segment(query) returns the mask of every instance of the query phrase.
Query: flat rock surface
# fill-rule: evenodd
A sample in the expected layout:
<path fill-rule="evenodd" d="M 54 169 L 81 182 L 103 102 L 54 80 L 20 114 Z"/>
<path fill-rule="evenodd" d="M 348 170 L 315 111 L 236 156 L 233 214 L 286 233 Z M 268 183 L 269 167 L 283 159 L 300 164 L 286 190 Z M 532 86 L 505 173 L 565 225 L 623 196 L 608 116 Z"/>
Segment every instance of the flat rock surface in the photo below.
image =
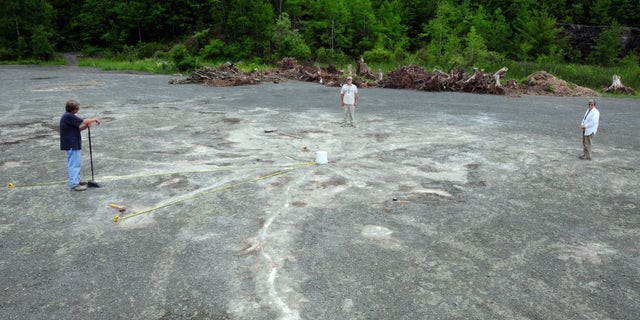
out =
<path fill-rule="evenodd" d="M 596 98 L 602 116 L 592 161 L 581 161 L 581 133 L 578 127 L 589 97 L 500 96 L 385 89 L 361 89 L 356 128 L 340 126 L 339 88 L 301 82 L 218 88 L 198 85 L 168 85 L 171 76 L 99 71 L 74 67 L 0 66 L 0 179 L 5 186 L 0 190 L 0 319 L 634 319 L 640 312 L 640 101 L 636 99 Z M 69 98 L 81 102 L 80 116 L 102 118 L 103 124 L 91 128 L 95 180 L 102 187 L 80 192 L 70 192 L 66 180 L 66 154 L 59 150 L 58 121 Z M 88 131 L 83 131 L 83 179 L 91 179 Z M 315 164 L 318 150 L 326 152 L 328 164 Z M 113 203 L 126 207 L 123 213 L 108 205 Z"/>

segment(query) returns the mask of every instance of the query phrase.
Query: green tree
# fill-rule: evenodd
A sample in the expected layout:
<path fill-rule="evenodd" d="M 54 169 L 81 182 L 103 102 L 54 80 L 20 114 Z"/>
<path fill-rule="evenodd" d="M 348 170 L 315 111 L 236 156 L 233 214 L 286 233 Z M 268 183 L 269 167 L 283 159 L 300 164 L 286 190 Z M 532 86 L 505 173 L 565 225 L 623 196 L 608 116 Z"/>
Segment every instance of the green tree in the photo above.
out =
<path fill-rule="evenodd" d="M 466 47 L 464 51 L 465 55 L 465 59 L 468 66 L 473 66 L 475 63 L 484 61 L 488 55 L 488 51 L 483 37 L 477 33 L 475 27 L 471 25 L 470 29 L 465 38 Z"/>
<path fill-rule="evenodd" d="M 309 20 L 310 13 L 310 9 L 311 3 L 307 0 L 286 0 L 283 5 L 282 12 L 288 13 L 291 24 L 292 29 L 300 30 L 301 33 L 304 34 L 303 29 L 305 29 L 305 26 Z M 281 0 L 273 0 L 276 1 L 283 1 Z"/>
<path fill-rule="evenodd" d="M 34 31 L 39 32 L 40 28 L 47 30 L 55 30 L 53 27 L 53 22 L 55 15 L 55 11 L 51 5 L 45 0 L 4 0 L 0 12 L 0 48 L 7 48 L 2 55 L 6 55 L 8 59 L 13 59 L 33 56 L 34 52 L 30 46 L 25 46 L 27 39 L 32 39 Z M 50 47 L 49 38 L 53 36 L 53 32 L 45 37 Z M 41 37 L 41 34 L 35 37 Z"/>
<path fill-rule="evenodd" d="M 461 7 L 457 6 L 450 0 L 445 0 L 439 3 L 435 18 L 431 19 L 427 25 L 423 26 L 424 33 L 419 36 L 428 39 L 427 53 L 436 58 L 436 63 L 442 66 L 446 65 L 459 64 L 464 48 L 463 37 L 463 32 L 467 26 L 464 18 L 465 16 Z"/>
<path fill-rule="evenodd" d="M 319 0 L 311 3 L 309 13 L 310 13 L 309 20 L 306 26 L 309 34 L 316 48 L 324 47 L 331 52 L 347 52 L 353 46 L 353 42 L 347 29 L 351 26 L 349 12 L 345 4 L 345 0 Z"/>
<path fill-rule="evenodd" d="M 611 27 L 601 33 L 596 40 L 596 44 L 593 48 L 593 50 L 589 55 L 587 59 L 589 63 L 605 66 L 614 66 L 620 59 L 620 55 L 622 51 L 622 46 L 620 42 L 622 30 L 619 24 L 614 21 Z"/>
<path fill-rule="evenodd" d="M 555 18 L 546 12 L 542 11 L 533 10 L 530 0 L 521 0 L 516 4 L 519 4 L 517 18 L 513 21 L 514 35 L 512 44 L 515 54 L 515 58 L 526 60 L 534 59 L 542 55 L 555 55 L 559 48 L 558 43 L 559 41 L 557 36 L 561 29 L 556 27 L 557 23 Z"/>
<path fill-rule="evenodd" d="M 207 60 L 214 60 L 218 59 L 223 56 L 224 52 L 225 44 L 222 40 L 218 39 L 211 39 L 209 43 L 202 48 L 199 53 L 200 58 Z"/>
<path fill-rule="evenodd" d="M 571 4 L 570 14 L 570 18 L 567 18 L 567 23 L 584 24 L 585 24 L 587 15 L 585 12 L 586 11 L 585 7 L 582 3 L 578 2 L 574 2 L 576 3 Z"/>
<path fill-rule="evenodd" d="M 282 55 L 281 49 L 289 46 L 299 57 L 306 56 L 306 46 L 317 57 L 327 59 L 364 56 L 397 59 L 411 51 L 419 51 L 443 64 L 457 63 L 468 51 L 470 37 L 483 40 L 487 50 L 507 55 L 511 58 L 525 60 L 558 58 L 566 51 L 562 42 L 558 41 L 556 22 L 607 25 L 617 20 L 621 26 L 640 27 L 640 0 L 437 0 L 166 0 L 3 0 L 0 12 L 0 59 L 47 57 L 47 50 L 84 50 L 90 52 L 108 50 L 118 54 L 128 53 L 137 58 L 142 47 L 147 57 L 154 48 L 166 48 L 166 44 L 184 43 L 192 55 L 206 51 L 209 56 L 222 49 L 222 55 L 234 60 L 249 59 L 273 61 L 271 54 Z M 290 21 L 289 31 L 299 30 L 283 38 L 275 36 L 276 20 L 286 12 Z"/>
<path fill-rule="evenodd" d="M 379 34 L 381 28 L 379 26 L 370 0 L 348 0 L 345 4 L 349 13 L 349 26 L 346 31 L 348 37 L 352 39 L 352 44 L 347 52 L 352 56 L 356 57 L 365 51 L 374 47 L 378 32 Z"/>
<path fill-rule="evenodd" d="M 608 25 L 615 21 L 623 25 L 631 26 L 635 23 L 637 26 L 638 17 L 640 17 L 640 12 L 637 11 L 640 9 L 640 1 L 636 0 L 611 0 L 611 3 L 607 11 L 610 17 Z"/>
<path fill-rule="evenodd" d="M 486 44 L 488 50 L 501 53 L 507 53 L 510 49 L 509 44 L 509 40 L 512 34 L 511 29 L 504 16 L 501 9 L 497 9 L 491 14 L 487 13 L 483 6 L 479 6 L 475 11 L 471 13 L 470 23 L 475 28 L 478 35 L 482 36 Z"/>
<path fill-rule="evenodd" d="M 123 44 L 119 36 L 119 31 L 116 27 L 118 19 L 117 15 L 113 8 L 113 2 L 108 0 L 85 0 L 80 13 L 75 18 L 70 21 L 74 29 L 79 30 L 80 36 L 80 40 L 85 48 L 89 47 L 110 48 L 116 47 L 120 48 Z"/>
<path fill-rule="evenodd" d="M 270 3 L 260 0 L 247 0 L 243 1 L 227 0 L 225 8 L 226 17 L 222 25 L 223 36 L 227 43 L 237 43 L 246 50 L 234 50 L 235 58 L 239 60 L 254 57 L 261 57 L 268 58 L 271 51 L 270 49 L 271 41 L 275 27 L 275 20 L 273 8 Z"/>
<path fill-rule="evenodd" d="M 14 56 L 11 57 L 11 59 L 24 59 L 29 57 L 30 51 L 30 47 L 28 41 L 22 36 L 20 36 L 17 41 L 17 45 L 12 53 Z"/>
<path fill-rule="evenodd" d="M 170 51 L 169 56 L 173 64 L 177 67 L 179 71 L 183 72 L 186 71 L 193 70 L 195 66 L 195 61 L 187 49 L 183 44 L 178 44 L 173 47 Z"/>
<path fill-rule="evenodd" d="M 294 57 L 300 60 L 309 60 L 311 57 L 311 51 L 304 41 L 304 40 L 298 30 L 292 29 L 288 14 L 284 11 L 277 21 L 275 31 L 273 37 L 273 44 L 276 49 L 276 59 L 281 59 L 285 57 Z"/>
<path fill-rule="evenodd" d="M 400 1 L 392 0 L 393 1 L 383 0 L 375 11 L 379 25 L 376 44 L 380 44 L 383 48 L 397 52 L 403 52 L 409 48 L 408 28 L 402 23 L 402 18 L 401 13 L 402 7 Z"/>
<path fill-rule="evenodd" d="M 609 10 L 611 9 L 611 0 L 595 0 L 589 8 L 588 6 L 589 10 L 590 18 L 589 23 L 593 25 L 607 25 L 611 22 L 611 18 L 609 14 Z"/>
<path fill-rule="evenodd" d="M 570 4 L 575 2 L 574 1 L 560 0 L 550 0 L 552 1 L 546 0 L 548 1 L 540 1 L 539 3 L 538 10 L 540 10 L 552 13 L 555 18 L 560 22 L 565 23 L 573 23 L 573 18 L 571 14 L 572 8 Z M 566 2 L 570 2 L 569 4 Z"/>
<path fill-rule="evenodd" d="M 80 36 L 81 30 L 75 28 L 77 16 L 82 10 L 83 1 L 65 0 L 49 0 L 49 2 L 55 10 L 54 29 L 55 30 L 52 41 L 54 41 L 59 51 L 78 51 L 82 45 L 82 40 Z"/>
<path fill-rule="evenodd" d="M 131 0 L 123 2 L 119 2 L 114 5 L 113 9 L 118 18 L 118 25 L 121 30 L 121 34 L 125 37 L 125 43 L 131 44 L 154 40 L 157 32 L 156 22 L 164 18 L 162 5 L 154 1 L 142 0 Z"/>
<path fill-rule="evenodd" d="M 408 31 L 407 35 L 410 40 L 410 50 L 415 50 L 424 47 L 428 41 L 428 39 L 424 37 L 424 26 L 428 24 L 430 20 L 434 18 L 438 9 L 439 1 L 427 0 L 405 0 L 402 9 L 402 21 L 403 25 L 407 26 Z"/>
<path fill-rule="evenodd" d="M 40 25 L 35 27 L 32 33 L 31 39 L 31 43 L 32 53 L 35 58 L 42 61 L 47 61 L 51 59 L 54 55 L 54 49 L 51 43 L 49 42 L 50 34 L 45 26 Z"/>

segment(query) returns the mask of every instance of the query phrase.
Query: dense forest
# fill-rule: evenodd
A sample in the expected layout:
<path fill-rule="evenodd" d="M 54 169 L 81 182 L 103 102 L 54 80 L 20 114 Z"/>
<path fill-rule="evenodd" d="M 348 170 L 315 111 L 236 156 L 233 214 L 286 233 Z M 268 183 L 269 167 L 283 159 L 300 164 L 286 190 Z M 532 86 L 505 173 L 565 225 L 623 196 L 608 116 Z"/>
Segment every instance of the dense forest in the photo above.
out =
<path fill-rule="evenodd" d="M 261 63 L 273 63 L 284 57 L 294 57 L 300 61 L 313 61 L 323 63 L 341 63 L 362 57 L 372 63 L 411 61 L 417 64 L 443 66 L 468 65 L 488 59 L 511 59 L 521 61 L 548 61 L 580 62 L 608 66 L 630 56 L 637 61 L 638 52 L 626 52 L 620 43 L 621 34 L 627 27 L 640 28 L 640 1 L 634 0 L 379 0 L 59 0 L 3 0 L 0 15 L 0 60 L 49 60 L 55 57 L 55 52 L 82 52 L 86 54 L 108 54 L 136 59 L 171 56 L 181 69 L 186 70 L 193 66 L 194 59 L 213 61 L 232 60 L 251 60 Z M 607 27 L 599 34 L 589 55 L 584 56 L 560 36 L 563 24 L 575 24 Z"/>

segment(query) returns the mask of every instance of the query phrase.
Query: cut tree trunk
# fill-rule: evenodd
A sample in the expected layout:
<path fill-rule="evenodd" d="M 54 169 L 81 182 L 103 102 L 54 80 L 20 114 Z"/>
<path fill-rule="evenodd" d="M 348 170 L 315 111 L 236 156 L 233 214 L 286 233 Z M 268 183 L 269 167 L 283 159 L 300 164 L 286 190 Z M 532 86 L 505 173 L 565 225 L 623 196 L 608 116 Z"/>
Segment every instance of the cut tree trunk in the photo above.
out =
<path fill-rule="evenodd" d="M 495 86 L 497 87 L 501 87 L 500 78 L 504 77 L 504 76 L 508 70 L 508 68 L 506 67 L 504 67 L 502 68 L 493 74 L 493 76 L 495 80 Z"/>
<path fill-rule="evenodd" d="M 613 79 L 611 85 L 605 89 L 605 92 L 612 93 L 621 93 L 626 94 L 635 95 L 635 91 L 633 89 L 626 87 L 622 84 L 621 78 L 617 75 L 613 75 Z"/>

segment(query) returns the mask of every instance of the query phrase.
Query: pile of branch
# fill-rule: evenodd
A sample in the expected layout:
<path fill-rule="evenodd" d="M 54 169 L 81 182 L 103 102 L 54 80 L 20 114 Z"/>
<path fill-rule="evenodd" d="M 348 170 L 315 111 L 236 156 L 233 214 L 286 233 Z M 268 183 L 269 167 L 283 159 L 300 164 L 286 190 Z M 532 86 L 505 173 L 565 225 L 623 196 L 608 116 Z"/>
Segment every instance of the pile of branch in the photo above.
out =
<path fill-rule="evenodd" d="M 356 74 L 358 75 L 358 76 L 370 79 L 376 79 L 376 77 L 371 70 L 367 65 L 362 57 L 358 63 Z"/>
<path fill-rule="evenodd" d="M 326 69 L 310 65 L 299 65 L 295 58 L 284 58 L 279 62 L 277 70 L 268 70 L 264 71 L 254 70 L 248 73 L 239 71 L 235 65 L 228 62 L 217 68 L 211 67 L 204 67 L 195 71 L 185 79 L 170 79 L 169 84 L 192 84 L 196 83 L 208 86 L 221 86 L 221 87 L 253 84 L 257 84 L 265 82 L 272 82 L 277 83 L 287 80 L 295 80 L 307 82 L 315 82 L 329 86 L 338 86 L 342 84 L 343 80 L 343 72 L 332 66 Z"/>
<path fill-rule="evenodd" d="M 503 76 L 507 69 L 505 68 L 494 74 L 489 74 L 476 68 L 471 76 L 460 69 L 448 73 L 438 70 L 429 73 L 423 68 L 415 66 L 402 67 L 392 71 L 385 77 L 381 71 L 377 77 L 362 59 L 358 62 L 354 83 L 360 87 L 375 87 L 409 89 L 428 91 L 453 91 L 498 94 L 505 94 L 499 83 L 499 78 Z M 332 66 L 326 69 L 316 66 L 298 64 L 295 58 L 285 58 L 280 61 L 278 70 L 259 71 L 255 70 L 250 73 L 241 73 L 236 66 L 230 63 L 226 63 L 217 68 L 205 67 L 195 71 L 185 79 L 179 80 L 171 80 L 170 84 L 182 84 L 201 83 L 208 86 L 235 86 L 261 83 L 267 81 L 279 82 L 284 79 L 288 79 L 309 82 L 316 82 L 328 86 L 342 86 L 346 74 Z"/>
<path fill-rule="evenodd" d="M 429 72 L 424 68 L 412 65 L 409 65 L 393 70 L 388 74 L 386 78 L 379 82 L 379 85 L 384 88 L 407 89 L 415 88 L 417 83 L 423 82 L 423 79 L 425 79 L 429 76 Z"/>
<path fill-rule="evenodd" d="M 470 75 L 461 69 L 453 70 L 449 73 L 438 70 L 430 72 L 421 67 L 413 66 L 406 66 L 394 70 L 389 73 L 385 79 L 379 81 L 378 86 L 387 88 L 413 89 L 423 91 L 431 91 L 435 92 L 444 91 L 498 94 L 504 94 L 505 91 L 500 84 L 499 78 L 503 77 L 508 69 L 506 67 L 493 74 L 486 73 L 482 70 L 474 69 L 474 73 Z"/>
<path fill-rule="evenodd" d="M 613 75 L 613 79 L 612 84 L 608 87 L 604 89 L 605 92 L 612 93 L 621 93 L 625 94 L 634 95 L 636 94 L 634 90 L 623 85 L 621 79 L 618 75 Z"/>
<path fill-rule="evenodd" d="M 171 84 L 192 84 L 196 83 L 208 86 L 224 87 L 257 84 L 267 81 L 272 81 L 277 82 L 281 80 L 278 75 L 272 72 L 262 72 L 255 70 L 249 73 L 245 72 L 240 72 L 234 64 L 228 62 L 217 68 L 209 67 L 204 67 L 194 71 L 191 75 L 184 79 L 172 79 L 168 82 Z"/>
<path fill-rule="evenodd" d="M 570 96 L 578 96 L 582 95 L 597 96 L 598 93 L 590 89 L 570 84 L 544 71 L 537 72 L 529 76 L 524 84 L 520 85 L 514 81 L 509 81 L 503 86 L 500 81 L 505 75 L 509 68 L 504 67 L 493 73 L 488 73 L 483 70 L 474 68 L 473 73 L 468 73 L 461 69 L 454 70 L 447 72 L 436 70 L 430 72 L 421 67 L 411 65 L 398 68 L 386 74 L 380 70 L 376 76 L 361 58 L 356 68 L 354 78 L 354 84 L 361 88 L 372 87 L 407 89 L 436 92 L 462 92 L 488 94 L 522 94 Z M 353 71 L 350 64 L 346 73 L 332 65 L 326 68 L 310 65 L 300 65 L 295 58 L 283 58 L 278 65 L 278 69 L 272 69 L 264 71 L 241 72 L 234 64 L 228 62 L 216 68 L 206 67 L 197 70 L 185 79 L 179 80 L 171 79 L 170 84 L 181 84 L 198 83 L 210 86 L 236 86 L 262 83 L 267 81 L 277 83 L 288 80 L 295 80 L 307 82 L 315 82 L 327 86 L 339 87 L 344 83 L 347 75 L 352 75 Z M 622 85 L 619 77 L 614 75 L 614 82 L 605 92 L 620 92 L 630 94 L 636 94 L 633 90 Z"/>
<path fill-rule="evenodd" d="M 342 78 L 343 73 L 332 65 L 327 68 L 322 68 L 317 66 L 307 65 L 300 65 L 295 58 L 289 57 L 287 58 L 283 58 L 279 63 L 279 70 L 277 71 L 283 78 L 307 82 L 315 82 L 329 86 L 337 86 L 341 85 L 343 79 Z"/>
<path fill-rule="evenodd" d="M 494 74 L 489 74 L 477 68 L 471 76 L 461 69 L 447 73 L 437 70 L 430 72 L 421 67 L 413 66 L 402 67 L 392 71 L 386 76 L 380 71 L 378 76 L 374 75 L 362 58 L 357 65 L 355 84 L 359 87 L 374 87 L 408 89 L 427 91 L 455 91 L 481 93 L 504 94 L 499 78 L 503 76 L 507 69 L 505 68 Z M 328 86 L 338 87 L 342 85 L 346 74 L 332 66 L 325 69 L 315 66 L 297 64 L 296 58 L 283 58 L 278 65 L 278 70 L 259 71 L 255 70 L 249 73 L 240 72 L 234 64 L 228 62 L 217 68 L 205 67 L 195 71 L 185 79 L 179 80 L 172 80 L 168 83 L 175 84 L 201 83 L 207 86 L 226 87 L 261 83 L 267 81 L 279 82 L 284 79 L 312 82 L 316 82 Z M 351 65 L 348 72 L 351 74 Z"/>

